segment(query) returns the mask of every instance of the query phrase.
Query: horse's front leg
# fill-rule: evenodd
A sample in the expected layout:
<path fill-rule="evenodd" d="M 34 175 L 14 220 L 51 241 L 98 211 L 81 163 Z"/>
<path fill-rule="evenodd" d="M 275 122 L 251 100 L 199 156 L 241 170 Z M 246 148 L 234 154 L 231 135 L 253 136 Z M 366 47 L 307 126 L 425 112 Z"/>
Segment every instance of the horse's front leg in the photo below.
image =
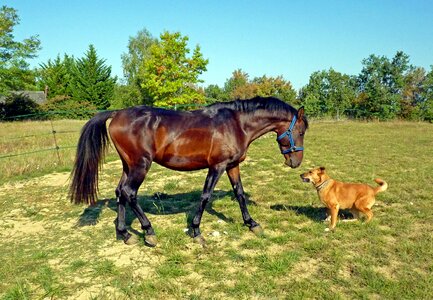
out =
<path fill-rule="evenodd" d="M 192 230 L 194 241 L 204 246 L 205 241 L 200 232 L 200 227 L 201 219 L 207 203 L 209 202 L 212 193 L 219 179 L 224 171 L 224 168 L 209 168 L 209 169 L 204 186 L 202 194 L 200 200 L 200 205 L 198 210 L 195 216 L 192 221 Z"/>
<path fill-rule="evenodd" d="M 233 189 L 235 195 L 240 207 L 244 223 L 251 231 L 257 235 L 264 233 L 261 227 L 257 222 L 253 220 L 249 213 L 246 203 L 246 199 L 243 188 L 240 176 L 239 164 L 233 168 L 227 169 L 227 173 Z"/>

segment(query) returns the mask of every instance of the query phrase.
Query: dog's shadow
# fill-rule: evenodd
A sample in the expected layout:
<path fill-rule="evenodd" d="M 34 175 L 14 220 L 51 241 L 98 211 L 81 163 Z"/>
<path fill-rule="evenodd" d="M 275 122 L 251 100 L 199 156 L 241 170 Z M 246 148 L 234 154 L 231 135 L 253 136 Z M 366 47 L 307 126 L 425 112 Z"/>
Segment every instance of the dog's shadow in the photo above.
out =
<path fill-rule="evenodd" d="M 139 196 L 138 202 L 146 214 L 159 215 L 167 215 L 184 213 L 186 217 L 186 226 L 189 227 L 199 206 L 200 198 L 202 192 L 197 190 L 192 192 L 174 194 L 156 193 L 152 195 Z M 80 227 L 98 224 L 101 213 L 105 208 L 109 208 L 117 213 L 117 200 L 113 198 L 111 199 L 104 199 L 97 201 L 95 205 L 85 208 L 78 220 L 76 226 Z M 229 195 L 233 195 L 232 192 L 217 190 L 213 192 L 212 197 L 206 206 L 206 212 L 228 223 L 236 222 L 230 217 L 226 217 L 223 213 L 216 211 L 213 207 L 213 203 Z M 131 225 L 136 218 L 136 216 L 126 204 L 126 224 L 129 230 Z M 250 205 L 257 205 L 254 201 L 248 200 L 246 204 Z M 248 194 L 245 194 L 248 199 Z M 234 197 L 231 197 L 234 201 Z"/>
<path fill-rule="evenodd" d="M 314 221 L 322 221 L 327 218 L 326 217 L 326 210 L 324 207 L 302 206 L 296 206 L 280 204 L 275 204 L 277 205 L 272 205 L 270 208 L 277 211 L 289 211 L 293 212 L 297 215 L 304 215 Z"/>
<path fill-rule="evenodd" d="M 324 221 L 327 217 L 327 210 L 325 207 L 303 206 L 294 206 L 281 204 L 271 205 L 271 209 L 279 211 L 291 211 L 298 215 L 303 215 L 316 222 Z M 353 215 L 348 211 L 344 210 L 339 210 L 339 219 L 353 219 Z"/>

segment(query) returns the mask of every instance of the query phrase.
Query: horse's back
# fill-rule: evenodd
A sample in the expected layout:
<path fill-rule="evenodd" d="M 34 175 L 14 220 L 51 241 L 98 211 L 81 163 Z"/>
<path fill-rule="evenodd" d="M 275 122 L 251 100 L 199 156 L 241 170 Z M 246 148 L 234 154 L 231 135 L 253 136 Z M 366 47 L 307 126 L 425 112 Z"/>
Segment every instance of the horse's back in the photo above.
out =
<path fill-rule="evenodd" d="M 182 111 L 175 111 L 141 106 L 118 111 L 111 121 L 109 129 L 112 140 L 119 153 L 127 162 L 139 161 L 144 157 L 154 161 L 166 167 L 178 170 L 192 170 L 205 168 L 231 158 L 236 158 L 242 148 L 239 143 L 243 143 L 240 133 L 239 121 L 236 112 L 229 109 L 207 110 L 197 110 L 188 112 Z"/>

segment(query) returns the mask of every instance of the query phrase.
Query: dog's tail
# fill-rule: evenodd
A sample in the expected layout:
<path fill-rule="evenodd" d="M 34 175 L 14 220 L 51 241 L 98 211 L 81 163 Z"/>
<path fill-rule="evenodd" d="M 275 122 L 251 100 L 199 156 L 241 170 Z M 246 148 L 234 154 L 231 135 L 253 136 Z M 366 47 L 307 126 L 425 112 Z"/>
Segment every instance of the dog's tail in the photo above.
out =
<path fill-rule="evenodd" d="M 378 184 L 379 184 L 379 186 L 375 188 L 374 189 L 375 194 L 380 193 L 378 192 L 382 192 L 386 190 L 387 190 L 388 186 L 388 184 L 384 181 L 381 179 L 377 178 L 373 180 Z"/>

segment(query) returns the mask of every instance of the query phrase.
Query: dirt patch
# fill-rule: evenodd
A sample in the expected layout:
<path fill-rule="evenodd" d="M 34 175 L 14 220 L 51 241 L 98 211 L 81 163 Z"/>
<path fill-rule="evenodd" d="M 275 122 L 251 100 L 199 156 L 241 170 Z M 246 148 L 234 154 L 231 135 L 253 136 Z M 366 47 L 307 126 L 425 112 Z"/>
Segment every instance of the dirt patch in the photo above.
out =
<path fill-rule="evenodd" d="M 293 270 L 289 273 L 297 275 L 293 278 L 297 281 L 309 278 L 314 276 L 318 272 L 320 265 L 321 262 L 319 260 L 312 258 L 308 258 L 310 259 L 300 261 L 294 265 Z"/>
<path fill-rule="evenodd" d="M 44 223 L 39 221 L 32 221 L 23 218 L 19 219 L 8 219 L 4 218 L 6 219 L 0 220 L 0 228 L 4 229 L 0 231 L 0 236 L 3 238 L 14 238 L 21 237 L 27 235 L 32 235 L 41 234 L 45 232 Z"/>

